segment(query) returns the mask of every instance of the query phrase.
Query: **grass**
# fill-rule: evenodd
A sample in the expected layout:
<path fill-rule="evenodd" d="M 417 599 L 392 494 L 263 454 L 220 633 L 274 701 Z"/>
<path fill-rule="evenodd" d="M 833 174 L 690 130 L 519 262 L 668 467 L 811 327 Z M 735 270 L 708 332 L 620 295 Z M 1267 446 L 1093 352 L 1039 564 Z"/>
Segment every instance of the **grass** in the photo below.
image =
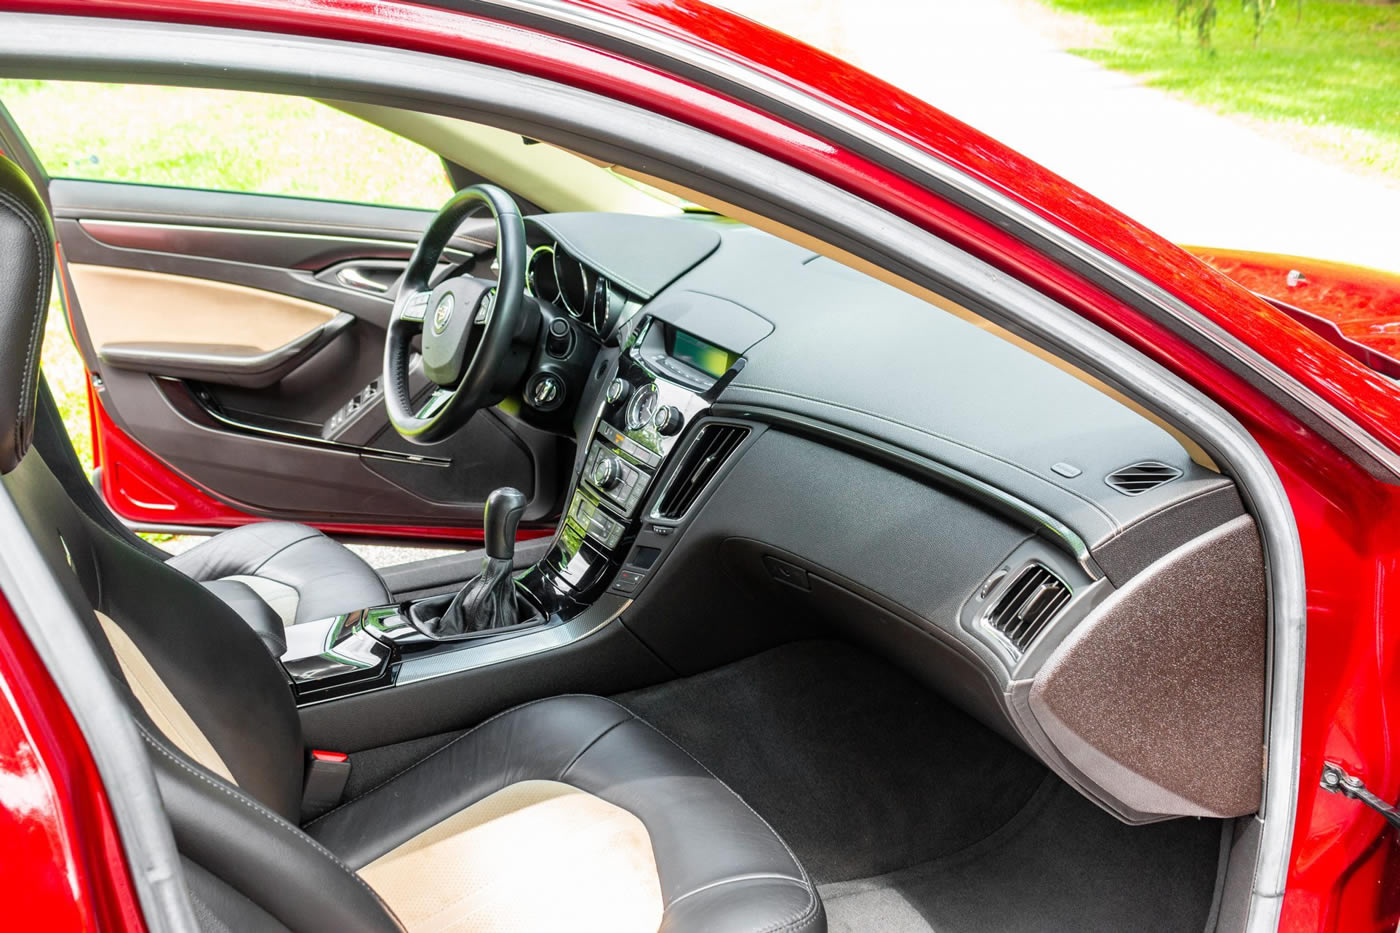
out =
<path fill-rule="evenodd" d="M 451 192 L 442 165 L 432 152 L 383 130 L 309 99 L 227 91 L 79 83 L 0 80 L 0 100 L 12 115 L 51 176 L 216 189 L 437 208 Z M 82 463 L 93 464 L 85 366 L 74 345 L 55 289 L 42 354 L 43 370 Z"/>
<path fill-rule="evenodd" d="M 1110 31 L 1111 40 L 1092 48 L 1073 49 L 1075 53 L 1222 112 L 1247 116 L 1304 148 L 1400 180 L 1400 5 L 1319 0 L 1282 0 L 1254 47 L 1252 19 L 1237 0 L 1221 0 L 1210 49 L 1200 49 L 1189 23 L 1179 31 L 1173 24 L 1174 0 L 1042 0 L 1053 8 L 1087 17 Z"/>

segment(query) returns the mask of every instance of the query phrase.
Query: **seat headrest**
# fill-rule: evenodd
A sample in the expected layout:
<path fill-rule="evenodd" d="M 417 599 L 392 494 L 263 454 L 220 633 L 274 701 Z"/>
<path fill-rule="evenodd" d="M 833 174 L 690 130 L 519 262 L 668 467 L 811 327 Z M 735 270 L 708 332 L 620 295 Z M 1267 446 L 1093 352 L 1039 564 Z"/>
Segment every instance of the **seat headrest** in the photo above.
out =
<path fill-rule="evenodd" d="M 51 222 L 41 196 L 25 173 L 14 163 L 0 154 L 0 474 L 13 470 L 27 451 L 33 436 L 41 349 L 53 275 L 54 237 Z"/>

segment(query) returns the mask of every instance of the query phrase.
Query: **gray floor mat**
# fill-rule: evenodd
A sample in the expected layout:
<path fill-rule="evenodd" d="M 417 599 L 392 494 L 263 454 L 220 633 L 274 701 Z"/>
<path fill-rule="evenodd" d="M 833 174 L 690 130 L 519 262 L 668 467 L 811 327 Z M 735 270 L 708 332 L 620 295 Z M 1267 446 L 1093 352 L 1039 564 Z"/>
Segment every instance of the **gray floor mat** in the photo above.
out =
<path fill-rule="evenodd" d="M 1199 932 L 1211 907 L 1221 826 L 1216 820 L 1181 820 L 1130 828 L 1107 815 L 1061 781 L 1051 776 L 1023 811 L 1007 826 L 963 852 L 882 876 L 821 886 L 831 933 L 1053 933 L 1063 931 Z"/>
<path fill-rule="evenodd" d="M 866 654 L 830 641 L 788 645 L 727 667 L 616 697 L 680 744 L 731 786 L 783 836 L 818 883 L 877 875 L 965 848 L 1007 822 L 1028 800 L 1046 773 L 1042 766 L 899 671 Z"/>
<path fill-rule="evenodd" d="M 744 797 L 788 842 L 821 888 L 833 931 L 988 933 L 995 931 L 1177 930 L 1198 933 L 1210 908 L 1220 824 L 1214 821 L 1181 820 L 1128 828 L 1094 806 L 1024 753 L 884 662 L 836 642 L 806 642 L 789 645 L 727 667 L 616 697 L 682 745 Z"/>

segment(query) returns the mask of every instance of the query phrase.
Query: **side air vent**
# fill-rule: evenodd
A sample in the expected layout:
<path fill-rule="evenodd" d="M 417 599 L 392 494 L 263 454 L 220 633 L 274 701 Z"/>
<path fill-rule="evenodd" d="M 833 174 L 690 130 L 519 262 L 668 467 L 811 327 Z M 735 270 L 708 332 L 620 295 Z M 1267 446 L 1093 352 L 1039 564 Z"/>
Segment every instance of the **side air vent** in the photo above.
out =
<path fill-rule="evenodd" d="M 1019 653 L 1024 653 L 1036 637 L 1071 598 L 1071 589 L 1041 564 L 1030 564 L 1009 585 L 986 615 L 985 622 Z"/>
<path fill-rule="evenodd" d="M 1130 496 L 1139 495 L 1158 487 L 1182 475 L 1182 471 L 1172 466 L 1156 461 L 1143 461 L 1115 470 L 1106 477 L 1107 484 L 1121 493 Z"/>
<path fill-rule="evenodd" d="M 686 451 L 684 458 L 671 478 L 657 505 L 656 514 L 659 518 L 678 519 L 683 516 L 709 482 L 718 472 L 726 460 L 738 447 L 749 433 L 749 429 L 741 426 L 714 423 L 703 426 Z"/>

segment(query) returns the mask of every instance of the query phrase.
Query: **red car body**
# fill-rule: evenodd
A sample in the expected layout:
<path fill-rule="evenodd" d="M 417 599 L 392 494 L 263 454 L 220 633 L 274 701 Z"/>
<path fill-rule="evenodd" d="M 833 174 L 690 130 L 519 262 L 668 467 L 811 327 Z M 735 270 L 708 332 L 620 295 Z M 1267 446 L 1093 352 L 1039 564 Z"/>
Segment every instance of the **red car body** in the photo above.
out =
<path fill-rule="evenodd" d="M 397 46 L 497 65 L 597 91 L 697 125 L 810 172 L 937 234 L 1052 297 L 1203 391 L 1238 420 L 1267 453 L 1287 492 L 1301 537 L 1307 589 L 1306 663 L 1297 812 L 1280 928 L 1292 931 L 1393 931 L 1400 916 L 1396 842 L 1378 813 L 1318 788 L 1323 760 L 1338 762 L 1384 800 L 1400 798 L 1400 764 L 1389 740 L 1398 654 L 1386 616 L 1400 610 L 1400 521 L 1400 485 L 1369 470 L 1242 369 L 1230 347 L 1241 344 L 1364 431 L 1379 450 L 1400 451 L 1400 387 L 1257 294 L 1286 262 L 1212 252 L 1206 257 L 1245 283 L 1246 288 L 1050 172 L 925 103 L 820 51 L 694 0 L 573 0 L 570 11 L 622 33 L 638 30 L 696 47 L 796 88 L 988 185 L 1017 207 L 1049 222 L 1191 308 L 1210 322 L 1206 340 L 1138 309 L 1073 265 L 862 154 L 680 74 L 535 27 L 470 13 L 380 0 L 166 0 L 5 0 L 0 6 L 14 10 L 254 28 Z M 75 726 L 6 607 L 0 607 L 0 780 L 15 791 L 0 794 L 0 845 L 9 855 L 3 881 L 10 905 L 28 904 L 28 925 L 53 929 L 140 929 L 99 780 Z M 1386 335 L 1367 332 L 1367 316 L 1396 301 L 1393 281 L 1375 280 L 1369 307 L 1351 294 L 1339 312 L 1334 268 L 1309 273 L 1313 298 L 1296 289 L 1272 296 L 1328 317 L 1362 344 Z M 108 460 L 140 454 L 108 449 Z"/>

